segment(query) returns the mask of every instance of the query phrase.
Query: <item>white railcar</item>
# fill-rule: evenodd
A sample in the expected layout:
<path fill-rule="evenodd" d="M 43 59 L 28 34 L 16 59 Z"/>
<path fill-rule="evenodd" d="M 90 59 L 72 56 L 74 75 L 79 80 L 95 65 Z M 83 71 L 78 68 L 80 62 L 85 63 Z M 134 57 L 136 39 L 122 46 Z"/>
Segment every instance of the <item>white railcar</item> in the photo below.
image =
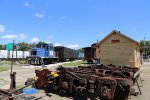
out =
<path fill-rule="evenodd" d="M 25 58 L 30 55 L 30 52 L 28 51 L 23 51 L 25 52 L 21 51 L 14 51 L 13 54 L 13 58 Z M 12 58 L 12 51 L 6 50 L 0 50 L 0 56 L 1 60 L 3 58 Z"/>
<path fill-rule="evenodd" d="M 0 58 L 8 58 L 8 55 L 7 57 L 8 53 L 7 50 L 0 50 Z"/>

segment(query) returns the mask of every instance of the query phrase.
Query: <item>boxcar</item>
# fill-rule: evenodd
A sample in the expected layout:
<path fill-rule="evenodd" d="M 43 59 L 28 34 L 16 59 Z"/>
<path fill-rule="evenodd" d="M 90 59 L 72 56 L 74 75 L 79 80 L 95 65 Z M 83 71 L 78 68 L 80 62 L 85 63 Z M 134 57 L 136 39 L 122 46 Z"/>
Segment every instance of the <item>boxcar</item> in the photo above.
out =
<path fill-rule="evenodd" d="M 14 60 L 25 60 L 28 55 L 29 57 L 29 51 L 16 51 L 16 49 L 13 53 L 13 56 Z M 0 50 L 0 60 L 11 60 L 12 58 L 12 51 L 6 50 Z"/>
<path fill-rule="evenodd" d="M 59 59 L 59 61 L 63 61 L 70 60 L 70 61 L 74 60 L 78 58 L 78 54 L 77 50 L 69 48 L 62 46 L 57 46 L 54 48 L 56 53 L 56 57 L 60 58 Z"/>

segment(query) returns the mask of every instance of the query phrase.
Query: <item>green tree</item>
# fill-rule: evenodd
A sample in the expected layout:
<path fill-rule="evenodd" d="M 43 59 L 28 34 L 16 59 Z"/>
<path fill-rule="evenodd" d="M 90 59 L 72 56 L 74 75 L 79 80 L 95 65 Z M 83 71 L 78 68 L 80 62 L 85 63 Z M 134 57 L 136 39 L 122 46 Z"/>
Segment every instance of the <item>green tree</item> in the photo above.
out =
<path fill-rule="evenodd" d="M 150 55 L 150 41 L 146 41 L 142 40 L 140 41 L 140 45 L 144 54 L 146 55 Z"/>
<path fill-rule="evenodd" d="M 24 42 L 20 42 L 19 44 L 18 42 L 18 50 L 22 51 L 26 51 L 29 50 L 29 44 Z"/>
<path fill-rule="evenodd" d="M 80 52 L 84 52 L 84 50 L 85 49 L 81 48 L 76 51 Z"/>
<path fill-rule="evenodd" d="M 0 44 L 0 50 L 6 50 L 6 46 L 4 44 Z"/>
<path fill-rule="evenodd" d="M 44 44 L 46 43 L 41 41 L 37 44 Z"/>
<path fill-rule="evenodd" d="M 37 45 L 34 43 L 30 44 L 29 45 L 29 50 L 35 47 Z"/>

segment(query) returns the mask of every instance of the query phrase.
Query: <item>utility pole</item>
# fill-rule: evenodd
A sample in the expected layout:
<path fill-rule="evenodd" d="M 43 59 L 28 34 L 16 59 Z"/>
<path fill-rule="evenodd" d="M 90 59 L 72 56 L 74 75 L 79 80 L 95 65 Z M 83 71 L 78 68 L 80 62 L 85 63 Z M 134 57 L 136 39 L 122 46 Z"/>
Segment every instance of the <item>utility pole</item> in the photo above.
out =
<path fill-rule="evenodd" d="M 144 36 L 144 56 L 148 55 L 147 54 L 146 47 L 146 38 Z"/>
<path fill-rule="evenodd" d="M 11 63 L 11 67 L 10 80 L 11 78 L 10 88 L 8 89 L 15 89 L 16 87 L 16 72 L 13 72 L 13 59 L 14 47 L 15 41 L 13 40 L 12 53 L 12 57 L 11 61 L 12 59 Z"/>
<path fill-rule="evenodd" d="M 12 52 L 11 65 L 11 72 L 12 74 L 13 64 L 13 59 L 14 47 L 14 43 L 15 41 L 13 39 L 13 47 L 12 45 L 13 49 L 12 47 Z"/>

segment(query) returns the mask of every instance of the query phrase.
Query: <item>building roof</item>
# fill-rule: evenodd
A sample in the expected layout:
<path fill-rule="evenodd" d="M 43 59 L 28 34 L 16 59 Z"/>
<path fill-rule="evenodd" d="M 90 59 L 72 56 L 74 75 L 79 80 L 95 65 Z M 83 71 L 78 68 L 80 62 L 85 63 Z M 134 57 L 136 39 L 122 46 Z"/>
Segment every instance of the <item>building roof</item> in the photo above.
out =
<path fill-rule="evenodd" d="M 100 45 L 101 44 L 108 38 L 112 35 L 114 34 L 118 34 L 122 36 L 130 41 L 134 42 L 136 44 L 140 47 L 140 44 L 136 41 L 133 39 L 132 39 L 129 37 L 123 34 L 119 31 L 114 30 L 104 38 L 98 43 Z"/>

